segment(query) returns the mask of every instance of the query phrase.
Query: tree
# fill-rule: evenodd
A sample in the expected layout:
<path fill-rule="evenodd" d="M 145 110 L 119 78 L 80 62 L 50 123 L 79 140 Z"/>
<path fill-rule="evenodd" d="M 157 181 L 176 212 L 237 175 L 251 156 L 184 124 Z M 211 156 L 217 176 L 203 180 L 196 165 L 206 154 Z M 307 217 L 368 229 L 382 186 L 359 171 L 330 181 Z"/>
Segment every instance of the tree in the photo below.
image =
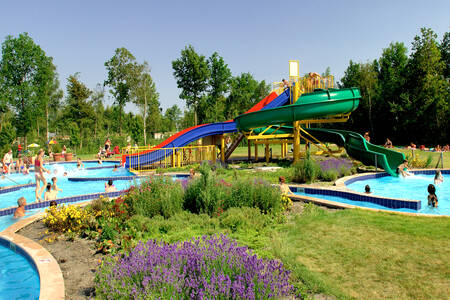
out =
<path fill-rule="evenodd" d="M 379 115 L 384 121 L 377 124 L 383 137 L 395 138 L 399 139 L 406 134 L 404 126 L 402 124 L 402 116 L 407 109 L 408 103 L 404 100 L 408 98 L 408 92 L 405 86 L 406 82 L 406 72 L 409 59 L 407 55 L 407 49 L 403 43 L 391 43 L 388 48 L 383 49 L 382 55 L 379 60 L 379 71 L 378 78 L 380 89 L 379 94 L 380 100 L 377 105 Z"/>
<path fill-rule="evenodd" d="M 161 119 L 160 113 L 159 94 L 157 93 L 155 84 L 150 74 L 150 68 L 148 67 L 148 63 L 144 61 L 144 64 L 138 65 L 135 69 L 136 74 L 133 77 L 135 81 L 134 81 L 131 94 L 133 101 L 139 108 L 141 110 L 143 123 L 143 130 L 144 144 L 147 145 L 147 120 L 148 116 L 147 112 L 150 112 L 151 120 L 151 131 L 154 132 L 156 131 Z"/>
<path fill-rule="evenodd" d="M 177 81 L 177 86 L 181 89 L 180 98 L 185 100 L 188 108 L 193 108 L 194 114 L 194 123 L 196 126 L 198 122 L 197 115 L 197 108 L 208 86 L 208 80 L 210 76 L 210 73 L 207 62 L 204 56 L 196 53 L 192 45 L 190 45 L 185 47 L 185 49 L 181 51 L 181 57 L 178 59 L 172 62 L 173 73 Z"/>
<path fill-rule="evenodd" d="M 444 79 L 444 74 L 445 64 L 441 57 L 441 52 L 438 44 L 436 40 L 437 36 L 431 29 L 425 28 L 421 28 L 421 34 L 415 37 L 412 46 L 412 53 L 409 67 L 408 82 L 411 93 L 411 100 L 412 102 L 410 114 L 417 116 L 410 123 L 409 129 L 419 136 L 431 143 L 437 142 L 446 142 L 448 137 L 449 103 L 449 82 Z M 431 132 L 435 133 L 432 135 L 428 134 Z M 427 127 L 422 125 L 427 123 Z"/>
<path fill-rule="evenodd" d="M 242 73 L 240 76 L 234 77 L 231 83 L 231 88 L 230 93 L 226 100 L 226 108 L 225 110 L 227 118 L 229 119 L 233 118 L 249 109 L 268 94 L 270 90 L 270 86 L 266 84 L 264 80 L 260 82 L 256 81 L 250 73 Z"/>
<path fill-rule="evenodd" d="M 137 73 L 136 71 L 137 65 L 135 57 L 126 48 L 122 47 L 123 48 L 117 48 L 113 57 L 109 61 L 105 62 L 105 66 L 108 72 L 108 79 L 104 83 L 105 86 L 109 86 L 111 88 L 110 92 L 114 97 L 114 102 L 119 108 L 119 130 L 121 134 L 122 132 L 121 119 L 124 106 L 130 101 L 130 91 L 134 82 L 137 81 L 135 77 Z"/>
<path fill-rule="evenodd" d="M 81 150 L 83 143 L 83 138 L 91 134 L 91 130 L 95 116 L 94 110 L 91 103 L 88 100 L 92 92 L 79 80 L 79 73 L 74 73 L 76 74 L 68 76 L 66 105 L 64 108 L 64 114 L 63 114 L 65 122 L 69 124 L 70 134 L 76 137 L 79 133 L 80 139 L 71 140 L 73 144 L 78 143 Z"/>
<path fill-rule="evenodd" d="M 165 112 L 164 117 L 166 126 L 165 130 L 173 132 L 178 130 L 180 125 L 179 124 L 181 120 L 181 115 L 182 113 L 180 109 L 177 105 L 173 105 L 172 107 L 168 108 Z"/>
<path fill-rule="evenodd" d="M 47 104 L 50 97 L 55 86 L 55 68 L 53 65 L 51 57 L 47 57 L 45 53 L 32 39 L 27 33 L 22 33 L 16 38 L 8 35 L 2 45 L 2 59 L 0 63 L 0 98 L 4 98 L 14 108 L 15 118 L 15 126 L 19 134 L 25 137 L 31 129 L 33 121 L 37 119 L 42 107 L 41 102 Z"/>
<path fill-rule="evenodd" d="M 200 115 L 202 116 L 203 122 L 216 122 L 225 120 L 224 112 L 226 99 L 224 94 L 229 91 L 232 78 L 231 72 L 221 56 L 220 57 L 216 51 L 208 58 L 208 67 L 210 72 L 210 76 L 208 82 L 208 95 L 203 98 L 201 103 L 199 106 Z"/>
<path fill-rule="evenodd" d="M 450 77 L 450 32 L 446 32 L 443 37 L 443 39 L 440 45 L 441 56 L 445 66 L 444 74 L 445 78 L 449 79 Z"/>

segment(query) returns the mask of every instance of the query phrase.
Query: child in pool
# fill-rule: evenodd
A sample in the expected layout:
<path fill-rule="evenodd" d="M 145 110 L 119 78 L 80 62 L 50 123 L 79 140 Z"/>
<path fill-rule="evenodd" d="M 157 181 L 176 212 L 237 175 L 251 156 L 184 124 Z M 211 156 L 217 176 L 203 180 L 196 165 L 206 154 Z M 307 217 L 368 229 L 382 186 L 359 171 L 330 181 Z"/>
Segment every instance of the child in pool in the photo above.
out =
<path fill-rule="evenodd" d="M 436 193 L 435 195 L 436 190 L 434 185 L 433 184 L 429 184 L 428 187 L 428 194 L 429 192 L 428 199 L 428 205 L 434 207 L 438 207 L 438 199 Z"/>
<path fill-rule="evenodd" d="M 55 195 L 55 199 L 56 197 L 58 192 L 62 192 L 63 190 L 58 187 L 57 184 L 57 179 L 56 177 L 52 177 L 52 191 L 53 191 Z"/>
<path fill-rule="evenodd" d="M 46 187 L 46 190 L 44 194 L 44 201 L 46 201 L 55 200 L 56 196 L 54 192 L 51 189 L 52 186 L 49 182 Z"/>
<path fill-rule="evenodd" d="M 107 183 L 105 183 L 105 192 L 114 192 L 116 191 L 116 187 L 113 184 L 113 180 L 109 179 Z"/>
<path fill-rule="evenodd" d="M 443 178 L 442 174 L 440 170 L 436 170 L 435 176 L 434 179 L 434 184 L 437 185 L 443 182 Z"/>
<path fill-rule="evenodd" d="M 398 175 L 402 175 L 404 177 L 409 176 L 412 174 L 408 172 L 408 161 L 406 160 L 404 160 L 402 164 L 400 164 L 397 168 L 397 173 Z"/>
<path fill-rule="evenodd" d="M 365 188 L 365 192 L 366 194 L 370 194 L 371 192 L 370 186 L 368 185 L 366 185 Z"/>

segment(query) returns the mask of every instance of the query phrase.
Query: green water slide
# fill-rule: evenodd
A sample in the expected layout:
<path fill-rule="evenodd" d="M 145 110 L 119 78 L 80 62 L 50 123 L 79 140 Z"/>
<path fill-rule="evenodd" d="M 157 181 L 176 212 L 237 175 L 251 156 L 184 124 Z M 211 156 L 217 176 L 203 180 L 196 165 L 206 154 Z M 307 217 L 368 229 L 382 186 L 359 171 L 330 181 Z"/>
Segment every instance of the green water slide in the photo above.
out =
<path fill-rule="evenodd" d="M 345 89 L 339 89 L 319 90 L 312 93 L 304 94 L 293 104 L 279 107 L 271 109 L 267 109 L 256 112 L 249 113 L 238 116 L 234 120 L 239 131 L 249 131 L 253 129 L 265 126 L 283 124 L 290 124 L 295 121 L 326 117 L 341 114 L 350 113 L 356 109 L 361 98 L 359 89 L 355 88 L 347 88 Z"/>
<path fill-rule="evenodd" d="M 346 149 L 348 155 L 360 161 L 366 165 L 372 165 L 377 166 L 383 169 L 392 176 L 399 176 L 396 172 L 397 167 L 405 160 L 405 155 L 402 153 L 369 143 L 365 140 L 363 136 L 357 133 L 350 131 L 330 129 L 309 128 L 307 131 L 319 140 L 334 143 Z"/>
<path fill-rule="evenodd" d="M 346 89 L 337 89 L 321 90 L 311 93 L 302 95 L 294 104 L 284 106 L 272 109 L 263 110 L 238 116 L 235 120 L 238 130 L 245 131 L 252 131 L 258 133 L 262 132 L 266 126 L 273 125 L 285 125 L 278 129 L 272 128 L 266 131 L 265 134 L 271 134 L 292 133 L 292 122 L 299 120 L 304 120 L 331 116 L 349 113 L 355 110 L 359 104 L 360 96 L 359 88 L 348 88 Z M 329 129 L 308 128 L 307 131 L 320 140 L 324 142 L 331 142 L 344 147 L 349 155 L 367 165 L 373 165 L 381 167 L 388 173 L 393 176 L 397 176 L 396 171 L 397 166 L 401 164 L 405 158 L 404 154 L 368 143 L 360 134 L 349 131 Z"/>

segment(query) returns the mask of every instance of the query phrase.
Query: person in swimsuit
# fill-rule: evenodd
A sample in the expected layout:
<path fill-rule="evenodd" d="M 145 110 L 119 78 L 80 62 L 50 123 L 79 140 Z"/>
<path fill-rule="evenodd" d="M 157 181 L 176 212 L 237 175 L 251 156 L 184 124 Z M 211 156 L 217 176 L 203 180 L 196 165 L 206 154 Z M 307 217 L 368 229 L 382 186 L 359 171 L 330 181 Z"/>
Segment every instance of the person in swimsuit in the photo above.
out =
<path fill-rule="evenodd" d="M 434 180 L 434 184 L 437 185 L 443 182 L 444 179 L 440 170 L 436 170 Z"/>
<path fill-rule="evenodd" d="M 9 151 L 4 155 L 3 160 L 3 164 L 4 168 L 6 165 L 6 173 L 8 173 L 9 174 L 11 170 L 11 167 L 13 160 L 12 150 L 10 148 Z"/>
<path fill-rule="evenodd" d="M 52 191 L 53 191 L 55 195 L 55 199 L 56 197 L 58 192 L 62 192 L 63 190 L 58 187 L 57 184 L 57 177 L 52 177 Z"/>
<path fill-rule="evenodd" d="M 433 184 L 429 184 L 427 189 L 429 194 L 428 197 L 428 205 L 434 207 L 438 207 L 438 199 L 436 194 L 436 189 L 434 185 Z"/>
<path fill-rule="evenodd" d="M 105 183 L 105 192 L 115 192 L 116 190 L 116 188 L 113 183 L 113 180 L 109 179 L 107 183 Z"/>
<path fill-rule="evenodd" d="M 50 171 L 43 167 L 43 160 L 44 150 L 40 149 L 38 153 L 38 155 L 35 161 L 35 170 L 36 188 L 35 192 L 36 200 L 38 202 L 42 201 L 41 195 L 42 193 L 45 189 L 47 184 L 46 180 L 44 176 L 44 172 L 46 172 L 50 175 Z M 40 188 L 40 182 L 44 183 L 43 184 L 42 188 Z"/>
<path fill-rule="evenodd" d="M 82 162 L 80 158 L 77 158 L 77 168 L 80 169 L 82 165 L 83 169 L 85 167 L 83 162 Z"/>
<path fill-rule="evenodd" d="M 46 202 L 51 200 L 55 200 L 56 199 L 56 195 L 53 190 L 52 192 L 51 186 L 52 186 L 49 182 L 46 187 L 46 190 L 44 194 L 44 201 L 46 201 Z"/>
<path fill-rule="evenodd" d="M 402 164 L 400 164 L 397 168 L 397 173 L 398 175 L 402 175 L 404 177 L 412 175 L 408 172 L 408 161 L 406 160 L 404 160 Z"/>

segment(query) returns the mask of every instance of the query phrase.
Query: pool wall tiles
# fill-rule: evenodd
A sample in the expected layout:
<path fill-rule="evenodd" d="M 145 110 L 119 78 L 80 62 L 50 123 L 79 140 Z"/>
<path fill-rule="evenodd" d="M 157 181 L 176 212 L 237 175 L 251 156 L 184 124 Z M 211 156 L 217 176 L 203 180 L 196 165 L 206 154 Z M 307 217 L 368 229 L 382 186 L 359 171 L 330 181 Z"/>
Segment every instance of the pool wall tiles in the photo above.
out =
<path fill-rule="evenodd" d="M 70 181 L 75 181 L 79 182 L 88 181 L 106 181 L 110 180 L 110 179 L 114 181 L 117 180 L 132 180 L 138 177 L 136 176 L 117 176 L 115 177 L 90 177 L 92 178 L 86 177 L 71 177 L 67 179 Z"/>
<path fill-rule="evenodd" d="M 119 191 L 107 193 L 99 193 L 84 195 L 69 197 L 59 199 L 55 200 L 58 204 L 76 202 L 84 200 L 95 199 L 102 195 L 102 196 L 113 197 L 117 197 L 125 193 L 127 191 L 125 190 L 121 190 L 123 191 Z M 48 207 L 51 201 L 45 201 L 47 202 L 33 203 L 25 206 L 26 210 Z M 15 208 L 11 208 L 0 210 L 0 216 L 10 215 L 14 214 L 14 212 L 16 208 L 14 207 Z"/>
<path fill-rule="evenodd" d="M 7 193 L 11 192 L 16 191 L 23 188 L 35 186 L 35 183 L 31 183 L 27 184 L 19 185 L 8 187 L 7 187 L 0 189 L 0 194 Z"/>
<path fill-rule="evenodd" d="M 355 201 L 359 201 L 372 203 L 394 209 L 405 208 L 416 210 L 421 210 L 421 202 L 412 200 L 408 201 L 397 199 L 392 199 L 380 197 L 377 197 L 348 192 L 332 190 L 318 189 L 308 188 L 304 188 L 305 193 L 310 194 L 319 194 L 324 195 L 335 196 Z"/>

